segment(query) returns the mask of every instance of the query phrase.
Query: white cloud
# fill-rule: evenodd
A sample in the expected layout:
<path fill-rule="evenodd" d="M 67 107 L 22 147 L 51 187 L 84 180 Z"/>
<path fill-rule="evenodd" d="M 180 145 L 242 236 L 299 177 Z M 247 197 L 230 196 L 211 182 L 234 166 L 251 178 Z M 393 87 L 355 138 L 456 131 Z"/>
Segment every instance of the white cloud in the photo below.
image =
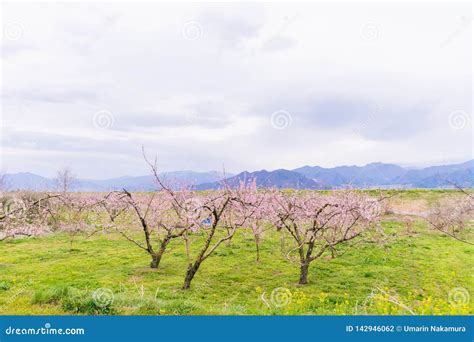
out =
<path fill-rule="evenodd" d="M 453 129 L 449 124 L 450 113 L 457 110 L 472 114 L 471 30 L 466 28 L 466 18 L 472 18 L 469 4 L 435 4 L 423 5 L 401 4 L 180 4 L 6 4 L 3 10 L 2 81 L 2 168 L 12 171 L 30 171 L 48 175 L 67 164 L 84 177 L 107 177 L 143 173 L 145 169 L 140 153 L 142 143 L 151 154 L 156 154 L 164 170 L 192 169 L 199 170 L 221 169 L 223 164 L 229 172 L 267 168 L 294 168 L 306 164 L 327 166 L 381 161 L 414 164 L 472 159 L 472 121 L 463 129 Z M 289 111 L 292 125 L 283 130 L 275 130 L 270 123 L 271 114 L 279 110 Z M 111 112 L 114 122 L 106 129 L 98 129 L 92 120 L 98 111 Z M 199 34 L 191 40 L 183 36 L 183 26 L 190 22 L 198 24 Z"/>

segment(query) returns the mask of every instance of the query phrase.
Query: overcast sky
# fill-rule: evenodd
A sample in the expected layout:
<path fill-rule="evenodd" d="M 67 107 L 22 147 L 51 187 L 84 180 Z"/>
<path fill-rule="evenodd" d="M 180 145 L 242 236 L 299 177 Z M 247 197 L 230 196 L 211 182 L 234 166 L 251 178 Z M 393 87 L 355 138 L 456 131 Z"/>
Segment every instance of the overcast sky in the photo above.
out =
<path fill-rule="evenodd" d="M 107 5 L 13 4 L 4 6 L 2 52 L 2 170 L 10 172 L 27 171 L 47 176 L 53 176 L 58 168 L 69 166 L 80 177 L 101 178 L 149 173 L 140 153 L 143 144 L 150 156 L 157 156 L 160 170 L 225 170 L 232 172 L 299 167 L 305 165 L 333 166 L 347 164 L 361 165 L 377 161 L 417 166 L 465 161 L 473 158 L 472 91 L 471 50 L 472 8 L 468 5 L 430 4 L 424 5 L 260 4 L 185 5 L 157 4 Z"/>

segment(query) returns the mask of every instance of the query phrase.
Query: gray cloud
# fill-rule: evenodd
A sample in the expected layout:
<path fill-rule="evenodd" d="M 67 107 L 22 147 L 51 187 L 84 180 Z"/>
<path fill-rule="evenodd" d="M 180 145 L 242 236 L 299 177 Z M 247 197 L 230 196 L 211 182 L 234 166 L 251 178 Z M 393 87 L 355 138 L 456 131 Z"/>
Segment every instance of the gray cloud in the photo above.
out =
<path fill-rule="evenodd" d="M 264 9 L 257 5 L 233 3 L 226 6 L 221 6 L 213 8 L 208 8 L 201 13 L 199 17 L 199 22 L 203 24 L 207 34 L 211 36 L 217 37 L 220 42 L 227 47 L 235 47 L 247 40 L 258 36 L 260 30 L 264 24 L 263 17 Z"/>
<path fill-rule="evenodd" d="M 163 127 L 168 128 L 188 126 L 198 126 L 215 129 L 223 128 L 227 126 L 232 122 L 230 118 L 225 115 L 225 113 L 220 114 L 216 112 L 209 111 L 199 107 L 194 108 L 190 108 L 179 113 L 166 113 L 155 111 L 124 113 L 115 113 L 116 123 L 113 128 L 118 130 L 127 131 L 132 129 L 155 128 Z"/>
<path fill-rule="evenodd" d="M 471 116 L 471 43 L 469 32 L 458 36 L 451 44 L 440 47 L 440 42 L 459 25 L 459 20 L 471 8 L 466 5 L 441 4 L 427 12 L 425 7 L 406 4 L 381 6 L 368 4 L 356 6 L 305 4 L 248 4 L 219 5 L 149 4 L 58 5 L 10 4 L 4 6 L 5 22 L 19 22 L 24 29 L 18 39 L 2 43 L 3 76 L 2 93 L 2 167 L 10 171 L 29 171 L 52 175 L 57 167 L 68 165 L 83 177 L 106 177 L 147 172 L 140 151 L 142 144 L 158 159 L 163 171 L 193 169 L 199 171 L 220 170 L 224 164 L 229 172 L 260 169 L 293 168 L 306 164 L 329 166 L 379 161 L 415 164 L 470 159 L 472 155 L 472 132 L 469 125 L 459 129 L 449 124 L 450 113 L 460 110 Z M 182 36 L 183 24 L 195 20 L 202 26 L 203 34 L 193 41 Z M 287 111 L 292 123 L 283 129 L 275 129 L 270 117 L 276 111 Z M 363 39 L 361 35 L 367 24 L 375 21 L 380 31 L 375 39 Z M 111 114 L 110 126 L 100 128 L 93 119 L 100 111 Z"/>
<path fill-rule="evenodd" d="M 417 135 L 422 127 L 431 127 L 433 118 L 433 106 L 428 103 L 422 105 L 414 104 L 393 104 L 380 101 L 361 98 L 353 98 L 345 96 L 316 96 L 305 99 L 293 99 L 291 102 L 295 119 L 303 126 L 324 129 L 342 130 L 355 132 L 369 139 L 386 141 L 391 140 L 404 139 L 411 136 Z"/>

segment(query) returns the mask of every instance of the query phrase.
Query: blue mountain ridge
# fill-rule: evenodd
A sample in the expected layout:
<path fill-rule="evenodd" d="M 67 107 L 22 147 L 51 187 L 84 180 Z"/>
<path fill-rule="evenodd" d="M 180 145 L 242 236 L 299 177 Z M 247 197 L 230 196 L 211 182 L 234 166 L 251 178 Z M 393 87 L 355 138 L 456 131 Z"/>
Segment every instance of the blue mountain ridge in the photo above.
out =
<path fill-rule="evenodd" d="M 409 169 L 394 164 L 378 163 L 371 163 L 364 166 L 341 166 L 330 168 L 326 168 L 318 166 L 305 166 L 291 170 L 281 169 L 271 171 L 263 170 L 251 172 L 245 171 L 236 175 L 226 174 L 227 178 L 223 179 L 223 173 L 214 171 L 208 172 L 180 171 L 170 172 L 161 174 L 162 179 L 171 187 L 178 188 L 185 186 L 200 190 L 217 189 L 223 187 L 223 180 L 228 186 L 235 187 L 242 181 L 247 181 L 255 178 L 259 188 L 325 189 L 352 188 L 450 188 L 455 184 L 461 187 L 474 187 L 474 159 L 463 163 L 428 167 L 417 169 Z M 130 191 L 148 191 L 158 188 L 152 175 L 144 176 L 127 176 L 103 180 L 83 179 L 76 179 L 72 186 L 72 191 L 110 191 L 124 188 Z M 8 190 L 20 190 L 49 191 L 57 189 L 55 180 L 30 173 L 5 174 L 4 181 Z"/>

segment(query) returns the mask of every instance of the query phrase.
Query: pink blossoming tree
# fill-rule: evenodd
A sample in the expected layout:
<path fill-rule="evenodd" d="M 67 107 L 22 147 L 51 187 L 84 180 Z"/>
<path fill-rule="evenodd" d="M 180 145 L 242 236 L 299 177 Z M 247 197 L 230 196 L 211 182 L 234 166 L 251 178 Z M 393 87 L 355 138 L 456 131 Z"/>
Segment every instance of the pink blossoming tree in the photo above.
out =
<path fill-rule="evenodd" d="M 290 234 L 294 242 L 294 247 L 286 255 L 290 257 L 293 252 L 297 252 L 297 258 L 300 268 L 299 284 L 308 284 L 308 272 L 311 262 L 321 257 L 325 252 L 336 251 L 338 247 L 345 245 L 359 237 L 366 231 L 376 226 L 377 221 L 381 214 L 381 207 L 379 201 L 366 196 L 347 191 L 331 195 L 323 195 L 316 193 L 301 193 L 285 194 L 279 191 L 274 191 L 269 206 L 268 217 L 278 230 L 284 229 Z"/>

